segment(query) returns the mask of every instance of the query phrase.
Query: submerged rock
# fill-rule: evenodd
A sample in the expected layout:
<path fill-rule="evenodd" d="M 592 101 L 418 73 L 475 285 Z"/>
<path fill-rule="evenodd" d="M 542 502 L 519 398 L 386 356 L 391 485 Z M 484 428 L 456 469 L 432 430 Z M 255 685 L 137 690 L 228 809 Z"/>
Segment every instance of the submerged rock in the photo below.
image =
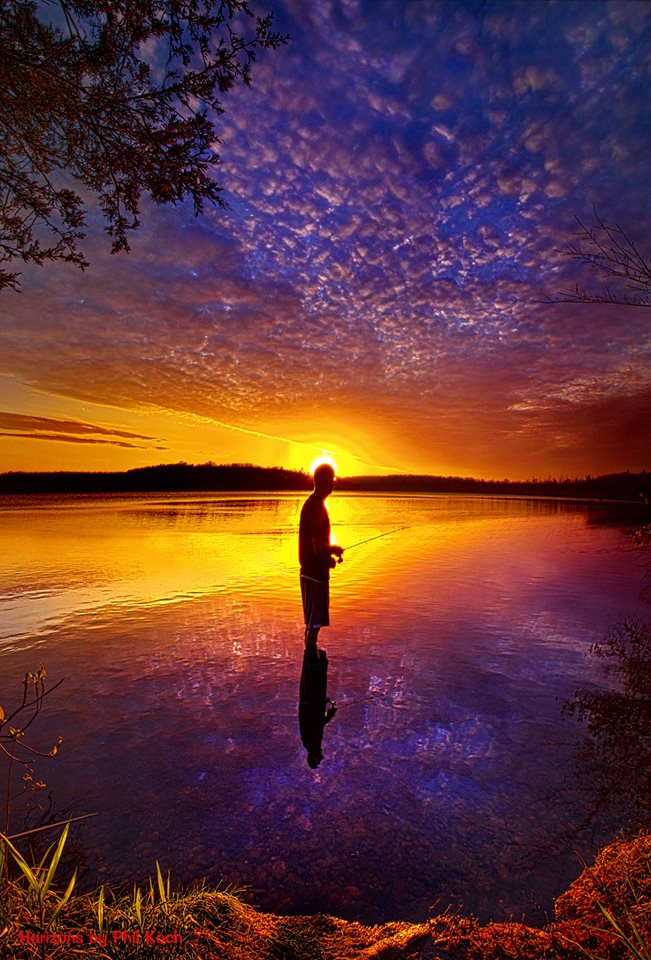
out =
<path fill-rule="evenodd" d="M 555 919 L 541 929 L 516 922 L 480 924 L 477 919 L 448 910 L 421 923 L 392 922 L 371 927 L 319 914 L 308 916 L 279 916 L 262 912 L 243 902 L 235 893 L 201 887 L 169 894 L 161 900 L 154 887 L 142 903 L 149 930 L 140 931 L 131 895 L 104 894 L 102 929 L 109 940 L 117 933 L 120 960 L 142 958 L 143 936 L 157 937 L 155 950 L 165 943 L 165 957 L 185 960 L 413 960 L 575 960 L 580 957 L 604 960 L 627 960 L 634 955 L 626 944 L 626 938 L 643 945 L 651 944 L 651 834 L 611 843 L 556 902 Z M 97 893 L 70 898 L 59 914 L 56 925 L 41 933 L 30 933 L 39 929 L 36 918 L 11 919 L 11 902 L 0 938 L 0 952 L 7 948 L 14 960 L 35 960 L 42 955 L 43 946 L 63 943 L 62 937 L 84 948 L 84 957 L 99 960 L 108 956 L 97 931 Z M 282 873 L 282 860 L 274 865 L 278 874 Z"/>

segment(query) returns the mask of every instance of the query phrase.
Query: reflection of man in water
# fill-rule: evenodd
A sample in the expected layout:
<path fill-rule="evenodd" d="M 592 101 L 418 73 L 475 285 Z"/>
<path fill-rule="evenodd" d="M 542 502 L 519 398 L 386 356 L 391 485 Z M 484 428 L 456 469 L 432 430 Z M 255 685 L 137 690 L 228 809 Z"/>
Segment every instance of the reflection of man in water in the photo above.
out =
<path fill-rule="evenodd" d="M 314 491 L 305 502 L 301 511 L 299 529 L 299 548 L 300 578 L 305 624 L 305 646 L 316 651 L 319 628 L 329 625 L 329 581 L 330 569 L 335 567 L 337 562 L 334 558 L 341 558 L 343 551 L 342 547 L 330 543 L 330 523 L 325 501 L 334 488 L 335 478 L 334 468 L 325 463 L 318 466 L 314 472 Z"/>
<path fill-rule="evenodd" d="M 315 769 L 323 759 L 322 742 L 324 727 L 333 718 L 336 711 L 336 704 L 327 697 L 327 679 L 328 661 L 324 649 L 317 650 L 316 643 L 307 646 L 304 653 L 300 684 L 299 717 L 300 736 L 307 753 L 307 761 L 310 767 Z"/>

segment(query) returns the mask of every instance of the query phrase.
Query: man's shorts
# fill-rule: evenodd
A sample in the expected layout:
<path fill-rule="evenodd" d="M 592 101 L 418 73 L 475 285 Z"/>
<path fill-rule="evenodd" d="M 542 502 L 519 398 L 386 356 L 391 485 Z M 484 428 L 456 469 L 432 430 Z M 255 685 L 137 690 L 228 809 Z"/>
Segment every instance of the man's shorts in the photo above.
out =
<path fill-rule="evenodd" d="M 319 628 L 329 625 L 329 581 L 319 581 L 301 574 L 300 579 L 305 624 L 309 628 Z"/>

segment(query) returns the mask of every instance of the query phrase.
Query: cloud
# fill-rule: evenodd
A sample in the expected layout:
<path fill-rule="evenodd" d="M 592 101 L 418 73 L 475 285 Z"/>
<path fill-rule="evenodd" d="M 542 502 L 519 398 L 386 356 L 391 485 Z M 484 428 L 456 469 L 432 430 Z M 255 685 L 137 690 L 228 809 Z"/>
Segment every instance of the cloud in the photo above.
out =
<path fill-rule="evenodd" d="M 186 208 L 146 209 L 130 258 L 112 258 L 91 238 L 91 269 L 81 276 L 61 267 L 25 272 L 27 284 L 0 330 L 0 369 L 51 393 L 131 407 L 152 406 L 190 412 L 264 435 L 266 422 L 311 415 L 321 406 L 374 418 L 414 441 L 436 434 L 448 448 L 485 462 L 499 439 L 504 458 L 524 455 L 528 427 L 535 456 L 544 427 L 552 431 L 552 413 L 565 423 L 564 404 L 587 411 L 600 383 L 608 383 L 610 403 L 628 397 L 626 373 L 634 368 L 642 391 L 650 333 L 632 314 L 609 309 L 539 308 L 533 302 L 574 284 L 573 265 L 556 252 L 571 239 L 574 214 L 589 218 L 592 203 L 643 237 L 651 226 L 647 140 L 651 119 L 645 46 L 639 39 L 650 20 L 651 5 L 349 3 L 312 5 L 285 0 L 279 12 L 295 43 L 254 65 L 253 86 L 229 92 L 220 148 L 228 211 L 213 211 L 197 222 Z"/>
<path fill-rule="evenodd" d="M 62 432 L 71 433 L 108 435 L 134 439 L 151 440 L 155 438 L 135 433 L 101 426 L 80 421 L 65 419 L 58 419 L 28 415 L 5 411 L 0 411 L 0 428 L 7 430 L 29 429 L 36 431 Z"/>
<path fill-rule="evenodd" d="M 133 432 L 104 427 L 82 421 L 27 415 L 6 411 L 0 411 L 0 436 L 13 437 L 25 439 L 51 440 L 74 443 L 103 444 L 115 445 L 128 448 L 143 449 L 143 445 L 131 441 L 137 440 L 154 441 L 154 438 Z M 165 446 L 155 445 L 153 449 L 164 450 Z"/>
<path fill-rule="evenodd" d="M 26 433 L 0 431 L 0 436 L 32 440 L 45 440 L 70 443 L 83 444 L 95 444 L 116 446 L 124 448 L 139 449 L 143 449 L 141 445 L 121 441 L 86 437 L 72 436 L 61 433 L 52 434 L 42 433 L 37 431 Z M 161 445 L 156 445 L 153 449 L 160 450 L 164 450 L 168 448 Z"/>

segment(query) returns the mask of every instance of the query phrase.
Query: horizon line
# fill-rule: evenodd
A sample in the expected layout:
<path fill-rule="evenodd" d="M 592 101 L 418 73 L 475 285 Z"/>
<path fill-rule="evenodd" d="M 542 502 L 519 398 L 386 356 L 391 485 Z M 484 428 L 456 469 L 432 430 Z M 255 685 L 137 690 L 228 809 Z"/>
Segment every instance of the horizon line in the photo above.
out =
<path fill-rule="evenodd" d="M 371 480 L 375 482 L 382 481 L 405 481 L 410 479 L 437 480 L 459 480 L 486 483 L 523 483 L 530 484 L 563 483 L 582 481 L 587 482 L 609 477 L 625 475 L 640 476 L 651 472 L 651 467 L 640 470 L 632 470 L 628 468 L 593 475 L 589 472 L 583 475 L 563 476 L 530 477 L 526 478 L 492 477 L 456 474 L 440 474 L 402 471 L 397 474 L 358 474 L 337 476 L 339 481 Z M 308 470 L 279 466 L 263 466 L 249 462 L 217 463 L 211 460 L 199 464 L 185 461 L 172 462 L 133 467 L 121 470 L 72 470 L 68 469 L 42 470 L 29 470 L 19 469 L 0 472 L 0 477 L 23 475 L 42 477 L 61 475 L 94 476 L 122 476 L 143 471 L 167 469 L 182 467 L 192 469 L 249 469 L 263 471 L 278 471 L 311 479 L 312 475 Z"/>

